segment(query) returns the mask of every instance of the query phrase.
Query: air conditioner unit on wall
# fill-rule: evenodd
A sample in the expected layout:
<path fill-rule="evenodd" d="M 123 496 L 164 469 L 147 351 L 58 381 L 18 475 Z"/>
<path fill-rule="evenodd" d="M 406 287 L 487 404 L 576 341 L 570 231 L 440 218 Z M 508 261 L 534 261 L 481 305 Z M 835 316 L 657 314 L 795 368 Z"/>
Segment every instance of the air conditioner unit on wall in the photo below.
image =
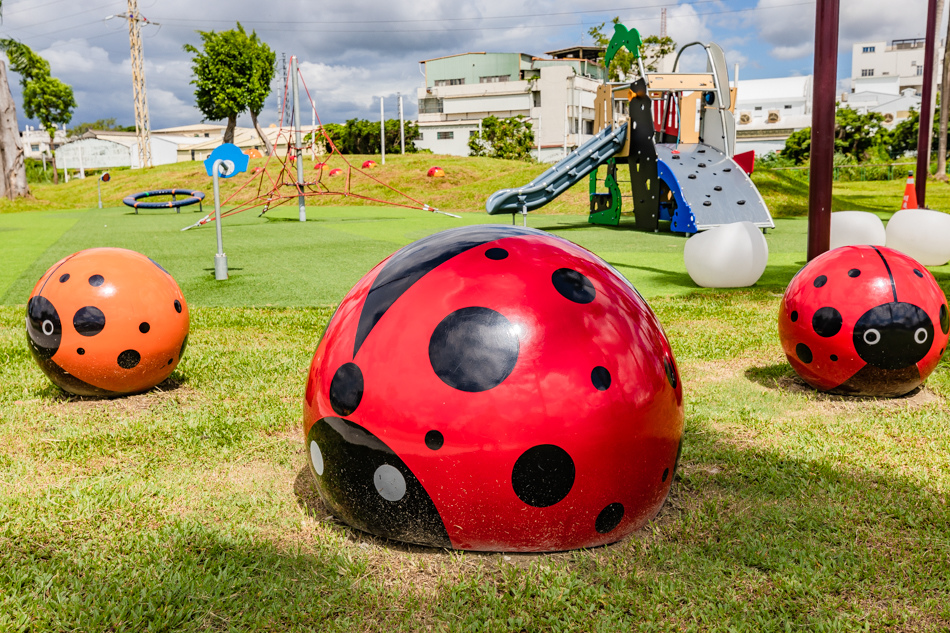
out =
<path fill-rule="evenodd" d="M 741 112 L 739 118 L 739 124 L 749 124 L 752 118 L 750 112 Z"/>
<path fill-rule="evenodd" d="M 884 116 L 884 122 L 888 124 L 893 123 L 894 119 L 895 118 L 893 113 L 885 113 Z"/>
<path fill-rule="evenodd" d="M 766 122 L 769 123 L 776 123 L 780 121 L 780 116 L 778 110 L 770 110 L 768 114 Z"/>

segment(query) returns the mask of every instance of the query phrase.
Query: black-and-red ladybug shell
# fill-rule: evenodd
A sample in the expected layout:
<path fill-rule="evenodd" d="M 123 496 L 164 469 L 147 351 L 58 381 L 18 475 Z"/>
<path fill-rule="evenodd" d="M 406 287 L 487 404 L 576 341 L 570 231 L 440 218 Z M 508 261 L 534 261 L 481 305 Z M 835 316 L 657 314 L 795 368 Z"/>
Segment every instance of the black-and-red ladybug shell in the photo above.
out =
<path fill-rule="evenodd" d="M 796 372 L 809 384 L 820 390 L 854 395 L 895 396 L 906 394 L 921 384 L 937 365 L 946 348 L 950 323 L 946 298 L 930 272 L 924 266 L 901 252 L 883 246 L 845 246 L 825 253 L 805 266 L 793 279 L 786 290 L 779 312 L 779 332 L 784 351 Z"/>

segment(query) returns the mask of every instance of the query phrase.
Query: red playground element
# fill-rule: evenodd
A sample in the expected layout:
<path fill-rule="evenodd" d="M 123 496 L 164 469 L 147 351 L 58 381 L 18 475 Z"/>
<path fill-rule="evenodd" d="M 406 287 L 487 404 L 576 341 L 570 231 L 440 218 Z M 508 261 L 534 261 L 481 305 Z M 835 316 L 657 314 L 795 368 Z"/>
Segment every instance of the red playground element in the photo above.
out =
<path fill-rule="evenodd" d="M 437 166 L 433 166 L 428 170 L 427 175 L 429 177 L 445 177 L 445 172 L 441 167 Z"/>
<path fill-rule="evenodd" d="M 189 314 L 186 302 L 175 280 L 158 264 L 144 255 L 120 248 L 93 248 L 76 253 L 59 261 L 44 274 L 36 285 L 28 301 L 26 325 L 30 347 L 36 361 L 53 383 L 68 392 L 82 396 L 114 396 L 145 391 L 166 379 L 177 366 L 185 349 L 189 328 Z"/>
<path fill-rule="evenodd" d="M 447 230 L 406 246 L 370 271 L 342 301 L 317 348 L 306 384 L 303 427 L 310 464 L 320 492 L 331 512 L 354 527 L 388 538 L 433 546 L 486 551 L 553 551 L 596 546 L 620 540 L 655 516 L 666 499 L 674 478 L 684 426 L 682 389 L 670 345 L 657 318 L 636 290 L 606 262 L 575 244 L 534 229 L 500 225 L 481 225 Z"/>
<path fill-rule="evenodd" d="M 930 272 L 915 260 L 898 251 L 883 246 L 843 246 L 820 255 L 799 271 L 787 288 L 779 311 L 779 332 L 783 348 L 792 366 L 801 378 L 818 390 L 853 395 L 894 397 L 906 394 L 922 384 L 937 365 L 946 348 L 950 323 L 946 298 Z"/>
<path fill-rule="evenodd" d="M 918 208 L 918 204 L 915 181 L 913 173 L 909 173 L 907 179 L 905 186 L 905 190 L 902 203 L 901 210 L 908 209 L 914 209 Z"/>
<path fill-rule="evenodd" d="M 330 167 L 327 163 L 323 162 L 317 162 L 314 166 L 314 170 L 316 170 L 320 171 L 329 169 Z"/>
<path fill-rule="evenodd" d="M 328 175 L 331 177 L 334 177 L 339 175 L 343 173 L 343 170 L 340 168 L 333 168 L 335 169 L 331 169 Z"/>
<path fill-rule="evenodd" d="M 377 167 L 377 163 L 375 161 L 371 160 L 367 160 L 362 163 L 362 168 L 365 169 L 371 169 Z"/>
<path fill-rule="evenodd" d="M 732 156 L 733 161 L 737 163 L 741 169 L 746 172 L 746 174 L 751 175 L 754 170 L 754 166 L 755 154 L 754 149 L 740 154 L 736 154 Z"/>

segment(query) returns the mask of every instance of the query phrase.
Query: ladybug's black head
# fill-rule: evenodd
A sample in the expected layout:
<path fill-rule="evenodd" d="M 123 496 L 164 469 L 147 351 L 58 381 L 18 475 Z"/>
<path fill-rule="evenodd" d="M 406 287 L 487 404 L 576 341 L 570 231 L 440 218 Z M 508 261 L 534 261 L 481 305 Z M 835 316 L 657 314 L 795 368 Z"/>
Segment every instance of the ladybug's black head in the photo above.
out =
<path fill-rule="evenodd" d="M 901 369 L 915 364 L 924 358 L 931 348 L 934 337 L 934 326 L 926 312 L 913 304 L 896 301 L 880 305 L 864 313 L 857 322 L 854 329 L 853 340 L 857 353 L 864 361 L 873 366 L 888 370 Z"/>

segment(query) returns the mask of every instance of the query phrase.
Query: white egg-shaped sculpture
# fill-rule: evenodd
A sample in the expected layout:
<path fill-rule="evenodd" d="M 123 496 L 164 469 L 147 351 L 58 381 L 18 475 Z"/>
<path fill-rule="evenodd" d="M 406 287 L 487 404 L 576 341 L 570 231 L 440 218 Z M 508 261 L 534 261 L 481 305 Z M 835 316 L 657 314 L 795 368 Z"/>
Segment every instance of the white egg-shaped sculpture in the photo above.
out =
<path fill-rule="evenodd" d="M 830 250 L 843 246 L 858 245 L 885 245 L 886 235 L 884 224 L 878 216 L 870 212 L 856 211 L 839 211 L 831 214 Z"/>
<path fill-rule="evenodd" d="M 725 288 L 746 287 L 755 284 L 764 272 L 768 259 L 768 246 L 762 231 L 750 222 L 739 222 L 720 226 L 697 234 L 688 239 L 684 247 L 684 258 L 687 271 L 692 280 L 701 287 Z"/>
<path fill-rule="evenodd" d="M 904 209 L 895 213 L 886 225 L 886 246 L 902 252 L 915 259 L 925 266 L 937 266 L 945 264 L 950 260 L 950 215 L 929 209 Z"/>

